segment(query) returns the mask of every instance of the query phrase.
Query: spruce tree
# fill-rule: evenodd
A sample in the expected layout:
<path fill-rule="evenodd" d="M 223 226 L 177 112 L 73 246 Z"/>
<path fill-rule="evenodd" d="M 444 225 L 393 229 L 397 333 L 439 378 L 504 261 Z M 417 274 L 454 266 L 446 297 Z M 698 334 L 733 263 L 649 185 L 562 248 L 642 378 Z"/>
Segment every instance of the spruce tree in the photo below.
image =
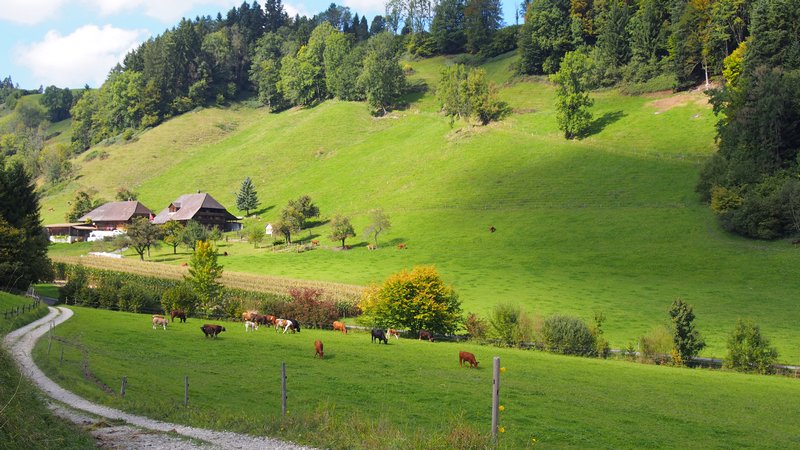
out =
<path fill-rule="evenodd" d="M 242 183 L 239 191 L 236 196 L 236 205 L 239 210 L 244 210 L 249 217 L 249 211 L 255 209 L 259 206 L 259 202 L 255 188 L 250 177 L 246 177 Z"/>
<path fill-rule="evenodd" d="M 16 163 L 6 167 L 5 162 L 0 157 L 0 235 L 0 285 L 7 288 L 26 289 L 30 283 L 50 279 L 52 275 L 51 263 L 47 255 L 49 240 L 41 223 L 39 202 L 32 179 L 20 163 Z"/>
<path fill-rule="evenodd" d="M 672 304 L 669 313 L 671 318 L 673 335 L 673 346 L 672 357 L 674 362 L 679 365 L 686 365 L 705 347 L 705 343 L 697 330 L 695 330 L 693 322 L 695 318 L 692 306 L 680 299 L 676 299 Z"/>

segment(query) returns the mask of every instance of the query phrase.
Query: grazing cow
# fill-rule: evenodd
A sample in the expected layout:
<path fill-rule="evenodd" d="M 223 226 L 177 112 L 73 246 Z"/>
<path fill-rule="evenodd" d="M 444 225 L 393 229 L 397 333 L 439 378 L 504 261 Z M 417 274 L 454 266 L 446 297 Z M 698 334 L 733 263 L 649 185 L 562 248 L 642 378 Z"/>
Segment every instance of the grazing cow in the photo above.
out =
<path fill-rule="evenodd" d="M 401 244 L 397 244 L 397 249 L 398 249 L 402 250 L 407 248 L 407 245 L 404 243 L 399 243 Z"/>
<path fill-rule="evenodd" d="M 242 320 L 245 321 L 252 321 L 258 314 L 258 312 L 253 310 L 249 310 L 242 313 Z"/>
<path fill-rule="evenodd" d="M 300 332 L 300 325 L 296 320 L 292 319 L 276 319 L 275 321 L 276 333 L 281 328 L 283 328 L 283 332 L 284 334 L 291 329 L 293 334 L 296 330 L 296 332 Z"/>
<path fill-rule="evenodd" d="M 389 328 L 387 331 L 388 338 L 389 337 L 394 337 L 397 339 L 399 339 L 399 331 L 395 329 Z"/>
<path fill-rule="evenodd" d="M 497 230 L 496 229 L 494 226 L 490 226 L 489 229 L 490 232 L 493 233 Z"/>
<path fill-rule="evenodd" d="M 469 352 L 459 351 L 459 364 L 463 367 L 463 362 L 468 362 L 471 368 L 478 368 L 478 363 L 475 358 L 475 355 Z"/>
<path fill-rule="evenodd" d="M 185 323 L 186 321 L 186 314 L 184 310 L 180 309 L 176 310 L 172 310 L 170 316 L 171 314 L 171 321 L 174 322 L 174 320 L 177 316 L 181 322 Z"/>
<path fill-rule="evenodd" d="M 385 334 L 384 330 L 380 329 L 372 329 L 371 332 L 371 341 L 373 344 L 377 338 L 379 344 L 382 341 L 386 344 L 388 345 L 388 339 Z"/>
<path fill-rule="evenodd" d="M 220 333 L 226 331 L 225 327 L 220 325 L 210 324 L 204 324 L 201 328 L 207 338 L 210 336 L 214 338 Z"/>
<path fill-rule="evenodd" d="M 165 331 L 167 326 L 168 321 L 163 317 L 158 317 L 154 315 L 152 319 L 152 323 L 153 327 L 154 330 L 158 328 L 160 325 Z"/>
<path fill-rule="evenodd" d="M 336 331 L 340 331 L 344 334 L 346 335 L 347 333 L 347 329 L 344 323 L 338 321 L 334 321 L 333 324 L 333 330 Z"/>
<path fill-rule="evenodd" d="M 323 348 L 323 344 L 320 340 L 316 340 L 314 344 L 316 353 L 315 352 L 315 357 L 318 355 L 320 359 L 323 359 L 324 355 Z"/>
<path fill-rule="evenodd" d="M 153 314 L 152 317 L 155 318 L 163 318 L 161 319 L 165 318 L 165 316 L 160 314 Z"/>
<path fill-rule="evenodd" d="M 271 315 L 264 315 L 256 314 L 251 320 L 256 323 L 260 325 L 273 325 L 275 320 L 275 317 Z"/>
<path fill-rule="evenodd" d="M 257 330 L 259 325 L 257 322 L 249 321 L 245 321 L 245 324 L 246 332 L 249 332 L 251 330 Z"/>
<path fill-rule="evenodd" d="M 181 267 L 188 267 L 188 263 L 184 262 L 182 264 L 181 262 Z"/>
<path fill-rule="evenodd" d="M 419 335 L 419 340 L 426 339 L 430 341 L 431 342 L 435 341 L 434 340 L 433 334 L 429 331 L 425 330 L 420 330 Z"/>

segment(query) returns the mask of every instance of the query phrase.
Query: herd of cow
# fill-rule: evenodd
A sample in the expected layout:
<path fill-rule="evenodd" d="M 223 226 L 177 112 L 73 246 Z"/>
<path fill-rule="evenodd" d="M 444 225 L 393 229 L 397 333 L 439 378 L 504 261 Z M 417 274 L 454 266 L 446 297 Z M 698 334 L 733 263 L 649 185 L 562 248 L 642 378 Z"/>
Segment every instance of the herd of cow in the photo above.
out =
<path fill-rule="evenodd" d="M 284 335 L 289 329 L 293 333 L 300 332 L 300 324 L 296 320 L 287 318 L 278 318 L 272 315 L 263 315 L 255 311 L 247 311 L 242 314 L 242 319 L 245 325 L 245 332 L 258 330 L 259 326 L 274 326 L 277 333 L 282 329 Z M 399 340 L 400 331 L 390 328 L 385 331 L 381 329 L 371 329 L 371 342 L 388 344 L 389 337 L 394 337 Z M 205 336 L 215 338 L 222 332 L 226 331 L 224 326 L 213 324 L 203 324 L 201 329 Z M 461 351 L 459 355 L 459 365 L 463 366 L 466 361 L 472 368 L 477 368 L 478 364 L 473 353 Z M 165 330 L 169 322 L 164 315 L 156 314 L 151 317 L 154 331 L 160 327 Z M 186 323 L 186 314 L 184 310 L 172 310 L 170 316 L 172 322 L 177 318 L 182 322 Z M 320 340 L 315 340 L 315 357 L 324 358 L 323 344 Z M 346 335 L 348 330 L 345 324 L 339 321 L 333 321 L 333 331 L 339 331 Z M 426 339 L 431 342 L 435 340 L 432 332 L 422 330 L 418 334 L 419 340 Z"/>

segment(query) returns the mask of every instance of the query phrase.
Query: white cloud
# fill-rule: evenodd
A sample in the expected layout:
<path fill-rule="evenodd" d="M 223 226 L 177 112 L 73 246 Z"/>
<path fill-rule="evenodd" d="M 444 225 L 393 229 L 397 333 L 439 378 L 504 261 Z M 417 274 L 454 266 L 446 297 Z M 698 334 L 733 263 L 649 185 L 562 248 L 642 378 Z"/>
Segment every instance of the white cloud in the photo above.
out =
<path fill-rule="evenodd" d="M 372 16 L 377 15 L 383 15 L 385 12 L 385 2 L 370 0 L 343 0 L 343 5 L 350 7 L 353 13 L 358 13 L 362 15 Z"/>
<path fill-rule="evenodd" d="M 150 17 L 165 23 L 173 24 L 183 17 L 190 13 L 195 8 L 201 6 L 213 6 L 217 7 L 224 12 L 232 7 L 241 5 L 242 0 L 83 0 L 84 2 L 97 9 L 101 15 L 106 16 L 118 14 L 130 11 L 136 11 L 141 12 Z"/>
<path fill-rule="evenodd" d="M 97 87 L 104 81 L 110 69 L 124 58 L 126 54 L 150 34 L 145 30 L 128 30 L 106 25 L 101 28 L 95 25 L 84 25 L 65 37 L 54 31 L 47 32 L 42 41 L 27 45 L 20 45 L 16 52 L 16 63 L 29 69 L 37 83 L 62 87 L 80 88 L 86 83 Z"/>
<path fill-rule="evenodd" d="M 56 13 L 67 0 L 3 0 L 0 6 L 0 20 L 4 20 L 28 25 L 32 25 L 43 22 L 53 17 Z"/>

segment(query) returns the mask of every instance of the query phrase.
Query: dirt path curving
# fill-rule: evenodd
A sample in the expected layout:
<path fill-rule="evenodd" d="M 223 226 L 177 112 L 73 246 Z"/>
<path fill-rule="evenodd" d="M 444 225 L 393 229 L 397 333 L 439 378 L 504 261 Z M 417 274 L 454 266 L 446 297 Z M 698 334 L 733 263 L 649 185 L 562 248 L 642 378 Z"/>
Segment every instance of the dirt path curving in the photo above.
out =
<path fill-rule="evenodd" d="M 62 307 L 55 308 L 49 307 L 50 312 L 47 316 L 8 334 L 3 341 L 3 345 L 7 348 L 19 366 L 22 373 L 30 379 L 52 400 L 49 405 L 54 413 L 86 428 L 93 434 L 102 448 L 125 449 L 213 449 L 217 448 L 232 449 L 282 449 L 291 450 L 308 448 L 271 438 L 251 436 L 237 433 L 216 431 L 163 422 L 132 414 L 90 402 L 62 388 L 48 378 L 44 374 L 34 363 L 32 357 L 32 350 L 37 339 L 49 331 L 51 324 L 57 325 L 69 319 L 73 314 L 72 310 Z"/>

